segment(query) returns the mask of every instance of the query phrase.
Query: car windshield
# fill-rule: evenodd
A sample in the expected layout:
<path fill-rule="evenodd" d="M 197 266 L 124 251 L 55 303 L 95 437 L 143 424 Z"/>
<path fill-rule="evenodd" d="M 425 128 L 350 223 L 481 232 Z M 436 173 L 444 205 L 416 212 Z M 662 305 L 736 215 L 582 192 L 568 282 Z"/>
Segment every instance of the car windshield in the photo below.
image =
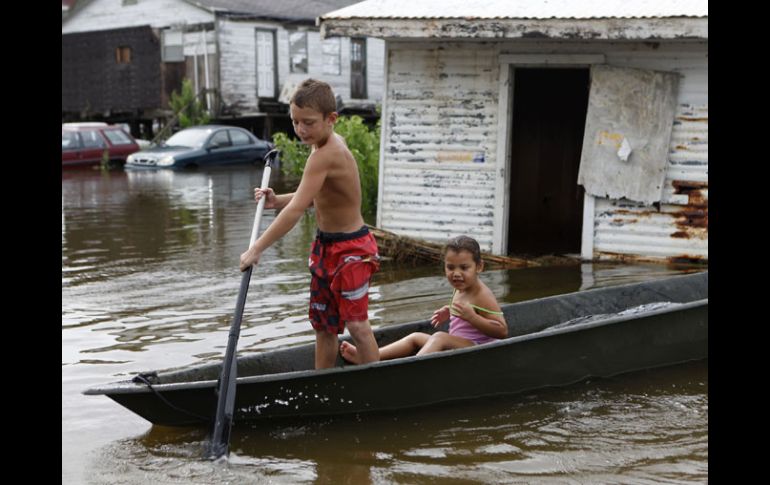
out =
<path fill-rule="evenodd" d="M 187 129 L 178 132 L 165 141 L 165 145 L 170 146 L 180 146 L 194 148 L 201 148 L 211 131 L 207 129 Z"/>

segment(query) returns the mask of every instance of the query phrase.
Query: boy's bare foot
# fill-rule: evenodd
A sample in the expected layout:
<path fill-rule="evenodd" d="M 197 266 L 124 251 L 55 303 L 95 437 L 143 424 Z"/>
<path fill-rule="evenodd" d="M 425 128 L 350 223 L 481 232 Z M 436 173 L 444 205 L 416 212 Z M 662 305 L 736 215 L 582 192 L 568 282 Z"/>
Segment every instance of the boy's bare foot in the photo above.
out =
<path fill-rule="evenodd" d="M 353 345 L 346 341 L 343 341 L 340 346 L 340 353 L 343 358 L 347 361 L 354 364 L 360 364 L 360 358 L 357 351 L 357 348 Z"/>

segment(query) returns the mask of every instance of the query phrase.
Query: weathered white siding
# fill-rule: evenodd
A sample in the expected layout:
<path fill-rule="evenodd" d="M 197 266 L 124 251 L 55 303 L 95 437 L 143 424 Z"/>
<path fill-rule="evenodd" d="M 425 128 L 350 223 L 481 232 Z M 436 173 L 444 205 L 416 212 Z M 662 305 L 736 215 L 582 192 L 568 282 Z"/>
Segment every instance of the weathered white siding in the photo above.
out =
<path fill-rule="evenodd" d="M 384 87 L 385 53 L 385 41 L 381 39 L 371 38 L 367 38 L 367 81 L 368 85 L 367 90 L 369 99 L 378 103 L 382 103 Z M 348 48 L 348 57 L 349 55 L 349 46 Z"/>
<path fill-rule="evenodd" d="M 215 21 L 213 14 L 182 0 L 140 0 L 134 5 L 122 5 L 122 0 L 94 0 L 87 5 L 70 13 L 68 17 L 62 24 L 62 34 L 78 32 L 107 30 L 144 25 L 148 25 L 154 28 L 160 28 L 172 25 L 191 25 Z"/>
<path fill-rule="evenodd" d="M 384 42 L 380 39 L 367 38 L 366 52 L 367 58 L 367 92 L 368 98 L 364 100 L 351 100 L 351 66 L 350 59 L 351 55 L 350 38 L 341 38 L 340 55 L 340 75 L 333 75 L 324 73 L 323 66 L 323 40 L 318 31 L 308 31 L 309 64 L 308 73 L 289 73 L 288 52 L 288 36 L 286 40 L 286 61 L 281 63 L 283 70 L 283 79 L 291 78 L 301 81 L 309 77 L 325 81 L 331 85 L 335 93 L 340 95 L 346 102 L 364 102 L 379 103 L 382 99 L 384 72 Z"/>
<path fill-rule="evenodd" d="M 267 23 L 232 21 L 220 17 L 217 22 L 217 29 L 220 64 L 220 80 L 221 96 L 224 104 L 243 114 L 257 112 L 256 43 L 255 28 L 270 30 L 275 29 L 277 24 Z"/>
<path fill-rule="evenodd" d="M 323 63 L 323 41 L 317 31 L 308 30 L 308 73 L 291 73 L 289 54 L 289 31 L 278 23 L 219 19 L 217 25 L 221 58 L 221 70 L 220 75 L 223 99 L 226 104 L 238 107 L 239 112 L 245 115 L 259 113 L 258 104 L 256 78 L 256 42 L 255 29 L 262 29 L 275 31 L 278 79 L 278 95 L 286 84 L 295 85 L 309 77 L 319 79 L 329 83 L 335 92 L 347 102 L 350 98 L 350 38 L 342 38 L 340 49 L 340 75 L 324 74 Z M 374 103 L 382 100 L 384 41 L 377 39 L 367 39 L 368 70 L 367 74 L 369 100 Z"/>
<path fill-rule="evenodd" d="M 387 87 L 387 102 L 383 116 L 383 138 L 386 148 L 382 151 L 378 226 L 405 235 L 441 242 L 454 235 L 467 234 L 476 238 L 484 250 L 492 249 L 495 197 L 495 177 L 497 165 L 498 51 L 492 44 L 477 43 L 463 46 L 446 44 L 430 46 L 419 46 L 411 44 L 393 45 L 388 50 Z"/>

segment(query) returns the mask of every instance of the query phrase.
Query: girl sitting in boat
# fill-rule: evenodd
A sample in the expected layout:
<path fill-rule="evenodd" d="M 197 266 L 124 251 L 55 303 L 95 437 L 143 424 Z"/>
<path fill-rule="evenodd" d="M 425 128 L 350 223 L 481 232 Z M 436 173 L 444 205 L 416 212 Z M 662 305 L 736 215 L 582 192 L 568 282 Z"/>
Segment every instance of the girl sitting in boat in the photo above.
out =
<path fill-rule="evenodd" d="M 454 289 L 450 304 L 444 306 L 433 313 L 431 320 L 432 327 L 437 327 L 449 320 L 449 332 L 438 331 L 432 334 L 414 332 L 399 340 L 379 349 L 380 360 L 385 360 L 414 355 L 421 355 L 440 351 L 474 346 L 506 338 L 508 330 L 502 311 L 493 293 L 479 278 L 479 273 L 484 269 L 478 242 L 473 238 L 466 236 L 458 236 L 448 242 L 444 251 L 444 266 L 446 277 Z M 356 347 L 348 342 L 341 342 L 340 353 L 345 360 L 352 363 L 361 363 Z"/>

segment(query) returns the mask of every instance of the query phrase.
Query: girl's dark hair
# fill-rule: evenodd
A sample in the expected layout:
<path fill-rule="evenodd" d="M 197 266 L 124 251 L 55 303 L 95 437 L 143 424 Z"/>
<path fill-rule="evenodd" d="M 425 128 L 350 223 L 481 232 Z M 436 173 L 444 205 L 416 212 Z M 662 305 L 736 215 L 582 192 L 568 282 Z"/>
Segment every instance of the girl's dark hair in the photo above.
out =
<path fill-rule="evenodd" d="M 461 235 L 450 239 L 447 243 L 444 249 L 444 256 L 447 251 L 451 250 L 455 252 L 460 252 L 462 249 L 470 252 L 476 264 L 481 264 L 481 256 L 480 247 L 477 241 L 469 236 Z"/>
<path fill-rule="evenodd" d="M 294 104 L 300 108 L 310 108 L 322 113 L 324 117 L 336 111 L 336 98 L 329 84 L 321 81 L 310 78 L 302 82 L 297 88 L 291 98 L 290 103 Z"/>

